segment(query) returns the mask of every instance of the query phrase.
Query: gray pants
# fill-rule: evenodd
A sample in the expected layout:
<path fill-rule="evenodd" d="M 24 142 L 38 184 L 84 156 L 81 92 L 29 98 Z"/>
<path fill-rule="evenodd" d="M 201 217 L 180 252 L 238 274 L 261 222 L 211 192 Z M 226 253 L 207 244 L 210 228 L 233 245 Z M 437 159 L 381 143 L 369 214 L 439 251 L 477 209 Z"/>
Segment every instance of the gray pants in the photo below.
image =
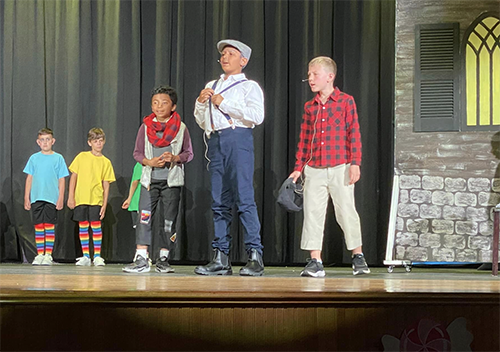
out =
<path fill-rule="evenodd" d="M 139 208 L 139 220 L 136 233 L 136 245 L 146 245 L 151 246 L 152 242 L 152 221 L 156 214 L 157 207 L 160 200 L 162 201 L 163 211 L 163 227 L 164 231 L 160 231 L 159 242 L 160 248 L 166 248 L 172 251 L 175 247 L 176 239 L 176 223 L 179 207 L 181 187 L 174 187 L 170 188 L 166 180 L 152 180 L 149 191 L 141 185 Z"/>

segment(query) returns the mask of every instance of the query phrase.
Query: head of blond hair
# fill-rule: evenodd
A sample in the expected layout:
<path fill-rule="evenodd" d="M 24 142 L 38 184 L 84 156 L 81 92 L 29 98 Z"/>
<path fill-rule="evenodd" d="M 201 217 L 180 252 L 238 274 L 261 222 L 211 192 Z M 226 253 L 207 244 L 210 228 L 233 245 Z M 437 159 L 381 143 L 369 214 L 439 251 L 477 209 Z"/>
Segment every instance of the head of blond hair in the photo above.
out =
<path fill-rule="evenodd" d="M 103 130 L 103 129 L 95 127 L 91 129 L 90 130 L 88 133 L 88 141 L 96 140 L 102 138 L 105 140 L 105 134 Z"/>
<path fill-rule="evenodd" d="M 329 57 L 324 56 L 320 56 L 315 58 L 310 61 L 308 66 L 310 67 L 314 65 L 318 65 L 324 68 L 327 72 L 331 72 L 332 73 L 336 76 L 337 70 L 337 66 L 334 60 Z"/>

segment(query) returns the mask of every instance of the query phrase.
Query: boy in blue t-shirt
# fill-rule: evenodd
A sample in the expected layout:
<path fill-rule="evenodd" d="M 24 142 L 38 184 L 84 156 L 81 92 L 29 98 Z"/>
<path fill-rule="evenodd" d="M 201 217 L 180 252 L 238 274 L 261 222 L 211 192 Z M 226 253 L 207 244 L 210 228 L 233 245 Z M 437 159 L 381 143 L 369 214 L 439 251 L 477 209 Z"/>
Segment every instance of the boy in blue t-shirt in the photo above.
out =
<path fill-rule="evenodd" d="M 56 140 L 53 136 L 53 131 L 48 128 L 42 128 L 38 133 L 37 143 L 40 147 L 41 151 L 32 155 L 29 159 L 23 171 L 27 174 L 24 201 L 24 209 L 32 211 L 32 217 L 35 230 L 35 238 L 37 250 L 37 255 L 32 264 L 35 265 L 53 265 L 52 253 L 55 239 L 55 225 L 57 221 L 57 211 L 62 209 L 64 204 L 65 177 L 70 175 L 64 159 L 62 155 L 53 151 L 52 147 Z"/>

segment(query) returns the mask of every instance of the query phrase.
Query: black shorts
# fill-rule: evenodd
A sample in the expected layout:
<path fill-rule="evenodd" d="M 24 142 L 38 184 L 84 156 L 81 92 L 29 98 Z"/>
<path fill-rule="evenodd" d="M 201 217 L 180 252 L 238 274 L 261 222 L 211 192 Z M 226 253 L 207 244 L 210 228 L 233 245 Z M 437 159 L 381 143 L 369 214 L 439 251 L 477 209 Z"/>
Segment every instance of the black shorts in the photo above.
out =
<path fill-rule="evenodd" d="M 31 204 L 33 224 L 39 224 L 43 223 L 56 224 L 57 220 L 57 211 L 56 206 L 52 203 L 44 201 L 37 201 Z"/>
<path fill-rule="evenodd" d="M 73 220 L 78 222 L 85 221 L 93 222 L 94 221 L 100 221 L 100 216 L 101 206 L 95 205 L 80 205 L 74 208 Z"/>

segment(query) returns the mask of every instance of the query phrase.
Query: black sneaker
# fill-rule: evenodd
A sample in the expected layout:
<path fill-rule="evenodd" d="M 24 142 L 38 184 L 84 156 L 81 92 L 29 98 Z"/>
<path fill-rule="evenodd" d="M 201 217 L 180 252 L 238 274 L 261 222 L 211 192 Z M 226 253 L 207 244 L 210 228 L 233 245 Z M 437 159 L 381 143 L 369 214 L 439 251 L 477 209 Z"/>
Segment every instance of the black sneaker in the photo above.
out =
<path fill-rule="evenodd" d="M 137 254 L 134 258 L 134 262 L 133 263 L 122 268 L 122 271 L 130 273 L 136 273 L 149 272 L 150 270 L 150 263 L 148 259 L 149 258 L 145 258 L 142 256 Z"/>
<path fill-rule="evenodd" d="M 310 259 L 310 260 L 300 274 L 300 276 L 315 277 L 325 277 L 326 274 L 324 270 L 323 264 L 318 262 L 316 259 Z"/>
<path fill-rule="evenodd" d="M 157 260 L 156 263 L 156 272 L 163 273 L 172 273 L 176 270 L 175 269 L 171 267 L 168 261 L 168 258 L 164 256 L 163 256 Z"/>
<path fill-rule="evenodd" d="M 366 274 L 370 273 L 370 269 L 369 269 L 363 254 L 355 254 L 352 259 L 352 263 L 353 275 L 357 275 Z"/>

